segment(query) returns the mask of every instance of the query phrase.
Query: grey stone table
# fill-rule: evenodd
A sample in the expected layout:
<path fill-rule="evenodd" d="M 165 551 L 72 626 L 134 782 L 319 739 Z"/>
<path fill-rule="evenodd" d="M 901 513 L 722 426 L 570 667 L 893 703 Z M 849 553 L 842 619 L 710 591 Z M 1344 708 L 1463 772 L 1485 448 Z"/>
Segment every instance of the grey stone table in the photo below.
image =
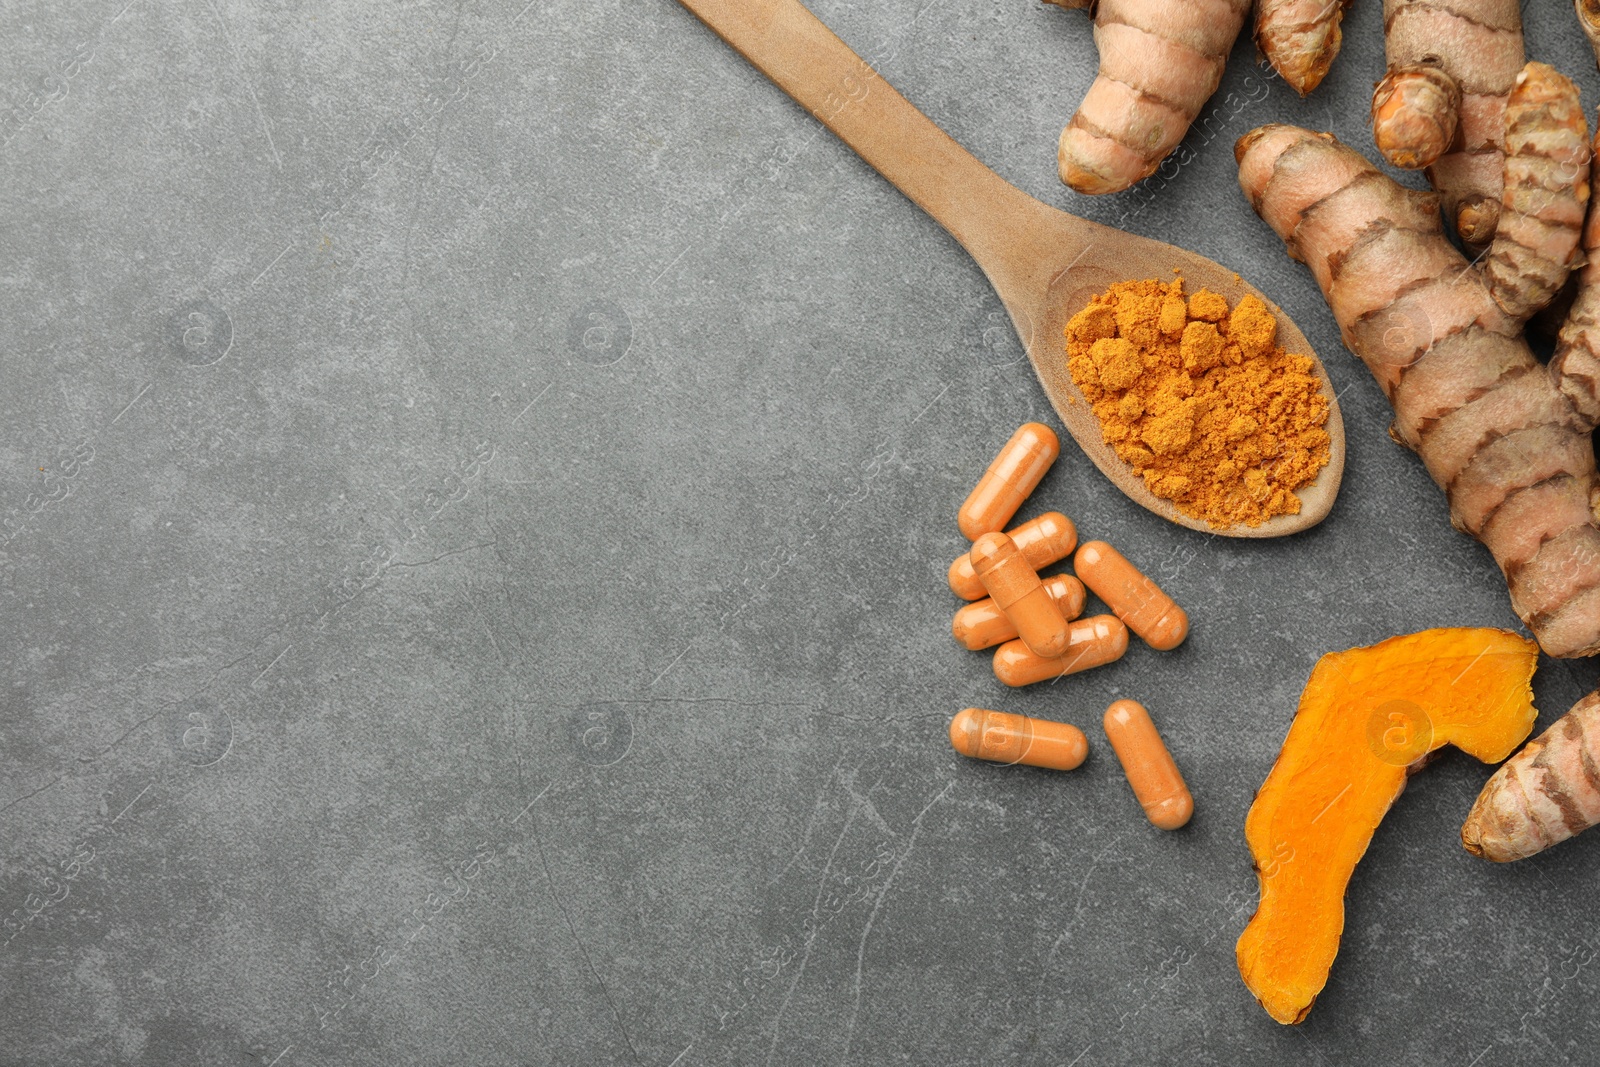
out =
<path fill-rule="evenodd" d="M 1502 869 L 1468 857 L 1456 831 L 1487 770 L 1455 752 L 1412 781 L 1353 879 L 1344 945 L 1317 1010 L 1296 1030 L 1272 1024 L 1238 980 L 1232 946 L 1255 900 L 1241 826 L 1319 654 L 1434 625 L 1517 625 L 1489 555 L 1449 528 L 1444 503 L 1415 458 L 1388 442 L 1383 396 L 1341 344 L 1320 296 L 1237 194 L 1231 142 L 1259 122 L 1297 120 L 1370 148 L 1365 106 L 1382 64 L 1377 0 L 1360 0 L 1334 75 L 1306 102 L 1265 76 L 1241 42 L 1217 105 L 1160 188 L 1091 201 L 1056 181 L 1053 144 L 1095 68 L 1086 19 L 1024 0 L 816 1 L 817 12 L 978 157 L 1049 203 L 1186 245 L 1235 267 L 1282 301 L 1330 366 L 1351 435 L 1343 497 L 1324 525 L 1286 542 L 1240 543 L 1168 526 L 1116 493 L 1071 444 L 1028 508 L 1059 508 L 1145 564 L 1195 615 L 1193 638 L 1173 655 L 1147 651 L 1058 685 L 1013 693 L 949 638 L 945 564 L 963 547 L 953 512 L 994 448 L 1023 419 L 1054 419 L 980 272 L 952 241 L 675 3 L 294 4 L 275 0 L 0 2 L 0 635 L 0 911 L 0 1064 L 341 1064 L 1506 1064 L 1595 1062 L 1600 839 Z M 1144 823 L 1096 724 L 1116 696 L 1138 697 L 1157 715 L 1198 799 L 1194 823 L 1171 835 Z M 1071 776 L 977 764 L 949 750 L 946 719 L 969 703 L 1068 719 L 1089 730 L 1091 759 Z M 1600 77 L 1562 2 L 1528 10 L 1530 54 L 1556 62 L 1600 98 Z M 1535 685 L 1545 724 L 1595 683 L 1592 663 L 1545 662 Z"/>

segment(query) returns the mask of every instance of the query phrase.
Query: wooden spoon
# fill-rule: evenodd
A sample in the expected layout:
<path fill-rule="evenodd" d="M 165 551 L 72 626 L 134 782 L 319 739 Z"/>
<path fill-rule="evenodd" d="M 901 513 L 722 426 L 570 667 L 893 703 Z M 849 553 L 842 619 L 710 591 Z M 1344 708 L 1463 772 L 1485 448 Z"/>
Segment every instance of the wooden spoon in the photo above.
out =
<path fill-rule="evenodd" d="M 1142 506 L 1182 526 L 1232 537 L 1261 538 L 1292 534 L 1320 522 L 1331 509 L 1343 471 L 1345 444 L 1342 421 L 1332 385 L 1303 334 L 1277 306 L 1232 271 L 1196 253 L 1089 221 L 1047 206 L 1000 178 L 909 103 L 797 0 L 679 0 L 685 6 L 945 228 L 978 262 L 1006 307 L 1047 396 L 1078 445 L 1117 487 Z M 1181 513 L 1168 501 L 1158 498 L 1102 440 L 1099 422 L 1067 372 L 1063 325 L 1094 296 L 1120 280 L 1170 277 L 1180 271 L 1190 293 L 1206 287 L 1234 302 L 1249 293 L 1261 298 L 1277 317 L 1280 345 L 1311 357 L 1329 404 L 1330 460 L 1312 485 L 1299 490 L 1303 510 L 1297 515 L 1276 517 L 1255 528 L 1239 525 L 1217 529 Z"/>

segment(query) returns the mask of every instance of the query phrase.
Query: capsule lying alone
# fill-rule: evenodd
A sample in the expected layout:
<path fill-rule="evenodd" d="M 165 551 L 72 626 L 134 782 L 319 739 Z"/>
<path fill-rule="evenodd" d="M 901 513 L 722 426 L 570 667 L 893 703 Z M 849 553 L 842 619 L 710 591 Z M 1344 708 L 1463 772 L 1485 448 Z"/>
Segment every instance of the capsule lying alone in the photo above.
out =
<path fill-rule="evenodd" d="M 970 540 L 976 540 L 984 534 L 1002 530 L 1044 476 L 1059 454 L 1059 439 L 1052 429 L 1040 423 L 1030 422 L 1022 425 L 1005 444 L 958 511 L 958 522 L 961 530 Z"/>
<path fill-rule="evenodd" d="M 989 597 L 966 605 L 956 612 L 952 622 L 952 632 L 955 639 L 970 650 L 981 650 L 1017 637 L 1017 630 L 1003 611 Z M 1066 620 L 1074 620 L 1081 614 L 1086 596 L 1083 584 L 1070 575 L 1055 575 L 1041 580 L 1046 591 L 1056 603 Z"/>
<path fill-rule="evenodd" d="M 1156 729 L 1147 710 L 1138 701 L 1118 700 L 1107 709 L 1103 722 L 1106 735 L 1124 770 L 1127 779 L 1150 822 L 1162 830 L 1174 830 L 1186 824 L 1194 813 L 1192 797 L 1175 762 Z"/>
<path fill-rule="evenodd" d="M 1036 654 L 1047 657 L 1059 656 L 1066 651 L 1068 640 L 1068 625 L 1060 608 L 1045 590 L 1036 572 L 1028 564 L 1009 537 L 1000 531 L 981 535 L 969 552 L 975 572 L 997 607 L 1003 611 L 1017 629 L 1019 638 Z"/>
<path fill-rule="evenodd" d="M 1074 569 L 1078 578 L 1108 606 L 1132 630 L 1157 650 L 1172 650 L 1186 638 L 1189 626 L 1187 614 L 1152 580 L 1142 573 L 1114 548 L 1102 541 L 1090 541 L 1080 547 L 1074 560 Z"/>
<path fill-rule="evenodd" d="M 1007 532 L 1030 567 L 1037 571 L 1070 555 L 1077 544 L 1077 531 L 1072 521 L 1060 512 L 1047 512 Z M 982 584 L 974 573 L 969 553 L 963 553 L 949 567 L 948 578 L 951 589 L 964 600 L 976 600 L 987 595 Z"/>
<path fill-rule="evenodd" d="M 1061 770 L 1071 770 L 1082 764 L 1087 755 L 1088 743 L 1083 731 L 1069 724 L 978 708 L 966 708 L 953 718 L 949 727 L 950 740 L 956 751 L 964 756 L 1012 765 L 1019 764 Z"/>
<path fill-rule="evenodd" d="M 993 660 L 994 674 L 1005 684 L 1016 687 L 1063 676 L 1115 661 L 1125 653 L 1128 642 L 1128 631 L 1121 621 L 1110 615 L 1101 615 L 1069 622 L 1068 650 L 1060 657 L 1048 658 L 1035 655 L 1022 640 L 1007 641 L 996 650 Z"/>

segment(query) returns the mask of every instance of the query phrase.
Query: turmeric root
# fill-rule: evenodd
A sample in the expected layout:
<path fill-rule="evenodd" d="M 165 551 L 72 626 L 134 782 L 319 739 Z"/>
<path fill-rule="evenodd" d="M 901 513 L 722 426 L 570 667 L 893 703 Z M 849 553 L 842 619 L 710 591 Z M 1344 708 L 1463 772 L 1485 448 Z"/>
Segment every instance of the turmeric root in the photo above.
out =
<path fill-rule="evenodd" d="M 1341 21 L 1349 0 L 1257 0 L 1255 38 L 1258 46 L 1284 80 L 1303 97 L 1316 88 L 1326 75 L 1342 44 Z"/>
<path fill-rule="evenodd" d="M 1580 26 L 1595 52 L 1598 66 L 1600 63 L 1600 0 L 1575 0 L 1575 7 Z"/>
<path fill-rule="evenodd" d="M 1448 742 L 1485 762 L 1498 762 L 1528 735 L 1535 719 L 1530 683 L 1537 661 L 1537 648 L 1527 639 L 1501 629 L 1435 629 L 1321 657 L 1312 672 L 1280 754 L 1247 815 L 1245 832 L 1260 886 L 1260 905 L 1236 944 L 1240 975 L 1266 1011 L 1279 1023 L 1296 1024 L 1305 1018 L 1326 982 L 1343 931 L 1345 888 L 1379 823 L 1427 755 Z"/>
<path fill-rule="evenodd" d="M 1477 798 L 1461 830 L 1462 843 L 1469 852 L 1500 863 L 1529 857 L 1600 822 L 1600 691 L 1582 698 L 1568 713 L 1496 771 Z"/>
<path fill-rule="evenodd" d="M 1531 62 L 1518 74 L 1506 105 L 1506 161 L 1501 213 L 1487 261 L 1486 274 L 1492 295 L 1508 316 L 1521 323 L 1552 299 L 1570 273 L 1590 196 L 1590 151 L 1586 121 L 1578 100 L 1578 88 L 1563 75 L 1543 63 Z"/>
<path fill-rule="evenodd" d="M 1437 68 L 1428 66 L 1392 67 L 1375 88 L 1372 106 L 1372 119 L 1376 144 L 1389 162 L 1404 169 L 1421 169 L 1430 165 L 1446 151 L 1455 137 L 1461 100 L 1460 88 L 1454 79 Z"/>
<path fill-rule="evenodd" d="M 1370 368 L 1394 406 L 1393 438 L 1418 452 L 1433 478 L 1447 492 L 1453 524 L 1488 547 L 1506 578 L 1514 610 L 1553 657 L 1600 654 L 1600 532 L 1589 506 L 1597 469 L 1586 422 L 1538 364 L 1521 335 L 1521 322 L 1496 303 L 1483 270 L 1469 263 L 1443 236 L 1436 197 L 1402 188 L 1334 137 L 1293 127 L 1269 125 L 1247 133 L 1236 146 L 1241 186 L 1258 213 L 1312 270 L 1341 328 L 1344 343 Z"/>
<path fill-rule="evenodd" d="M 1582 238 L 1585 263 L 1577 275 L 1577 290 L 1564 324 L 1560 329 L 1550 371 L 1561 391 L 1573 405 L 1580 417 L 1580 425 L 1591 430 L 1600 424 L 1600 214 L 1592 200 Z M 1600 130 L 1597 130 L 1595 147 L 1600 149 Z"/>
<path fill-rule="evenodd" d="M 1059 141 L 1059 164 L 1062 181 L 1079 192 L 1095 194 L 1121 191 L 1150 175 L 1181 140 L 1201 108 L 1219 85 L 1228 54 L 1241 28 L 1251 0 L 1188 0 L 1180 5 L 1157 0 L 1099 0 L 1093 9 L 1095 40 L 1101 57 L 1098 75 Z M 1052 0 L 1065 7 L 1087 7 L 1087 0 Z"/>
<path fill-rule="evenodd" d="M 1380 152 L 1394 165 L 1410 169 L 1427 166 L 1430 183 L 1443 197 L 1446 215 L 1467 247 L 1477 250 L 1487 245 L 1495 232 L 1501 197 L 1505 100 L 1524 61 L 1518 0 L 1384 0 L 1388 72 L 1375 90 L 1373 107 L 1374 135 Z"/>

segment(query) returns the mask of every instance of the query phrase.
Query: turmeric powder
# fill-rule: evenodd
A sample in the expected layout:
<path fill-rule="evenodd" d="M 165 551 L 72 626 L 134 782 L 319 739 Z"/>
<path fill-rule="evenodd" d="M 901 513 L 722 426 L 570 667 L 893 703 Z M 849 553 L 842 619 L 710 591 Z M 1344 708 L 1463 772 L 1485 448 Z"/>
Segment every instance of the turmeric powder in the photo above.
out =
<path fill-rule="evenodd" d="M 1289 353 L 1276 345 L 1276 319 L 1260 299 L 1247 295 L 1231 311 L 1224 297 L 1204 289 L 1185 300 L 1181 278 L 1165 284 L 1155 279 L 1117 283 L 1074 316 L 1066 326 L 1068 369 L 1099 419 L 1105 442 L 1140 475 L 1153 495 L 1172 501 L 1182 513 L 1220 527 L 1242 524 L 1254 527 L 1275 516 L 1297 514 L 1302 506 L 1295 490 L 1310 484 L 1329 461 L 1330 439 L 1324 428 L 1330 410 L 1309 356 Z"/>

